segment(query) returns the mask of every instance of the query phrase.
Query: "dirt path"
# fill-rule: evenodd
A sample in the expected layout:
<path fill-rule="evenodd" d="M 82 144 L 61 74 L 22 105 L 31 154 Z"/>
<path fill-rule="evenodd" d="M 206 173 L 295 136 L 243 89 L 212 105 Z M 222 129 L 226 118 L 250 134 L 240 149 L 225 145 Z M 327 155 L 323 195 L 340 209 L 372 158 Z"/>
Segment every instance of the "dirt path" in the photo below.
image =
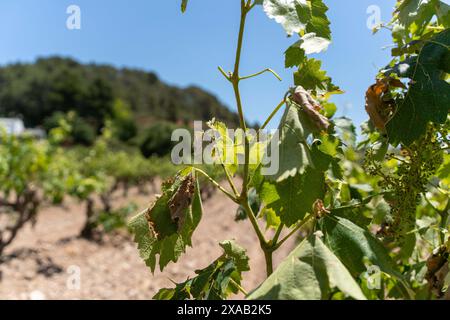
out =
<path fill-rule="evenodd" d="M 264 278 L 265 263 L 259 248 L 258 242 L 248 221 L 234 223 L 236 205 L 220 194 L 218 194 L 204 204 L 204 217 L 193 238 L 193 248 L 189 248 L 177 264 L 171 264 L 162 272 L 157 272 L 153 276 L 138 255 L 135 244 L 127 237 L 115 237 L 103 244 L 96 243 L 76 238 L 84 223 L 84 207 L 77 203 L 71 203 L 64 207 L 52 207 L 43 210 L 34 228 L 28 227 L 24 229 L 11 247 L 6 250 L 7 259 L 0 267 L 0 299 L 151 299 L 160 287 L 172 287 L 170 279 L 179 282 L 194 274 L 194 270 L 206 267 L 222 253 L 218 242 L 228 239 L 234 239 L 248 250 L 252 270 L 244 275 L 244 288 L 251 289 L 257 286 Z M 133 191 L 127 198 L 143 209 L 149 204 L 150 197 L 140 195 Z M 293 243 L 287 243 L 275 257 L 275 264 L 293 248 Z M 79 288 L 71 281 L 79 270 L 81 280 Z"/>

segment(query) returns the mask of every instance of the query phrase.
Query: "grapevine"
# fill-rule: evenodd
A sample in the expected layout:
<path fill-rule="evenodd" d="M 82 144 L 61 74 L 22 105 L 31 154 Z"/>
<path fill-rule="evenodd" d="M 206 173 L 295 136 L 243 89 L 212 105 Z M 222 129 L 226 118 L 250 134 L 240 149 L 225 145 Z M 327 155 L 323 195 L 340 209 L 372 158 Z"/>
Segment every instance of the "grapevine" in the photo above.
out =
<path fill-rule="evenodd" d="M 253 300 L 423 300 L 450 299 L 450 6 L 441 0 L 397 0 L 391 21 L 376 25 L 374 32 L 388 32 L 392 39 L 389 63 L 379 70 L 365 93 L 365 109 L 369 120 L 361 124 L 361 131 L 348 117 L 340 117 L 332 97 L 345 93 L 322 67 L 321 55 L 332 43 L 332 29 L 326 0 L 229 0 L 239 11 L 235 27 L 236 35 L 230 70 L 217 65 L 216 76 L 232 89 L 235 112 L 226 110 L 217 99 L 197 88 L 182 89 L 166 85 L 153 73 L 99 66 L 84 66 L 69 59 L 52 58 L 0 68 L 0 122 L 42 126 L 42 130 L 6 131 L 0 126 L 0 266 L 7 266 L 18 254 L 22 236 L 36 232 L 31 227 L 45 225 L 45 232 L 52 232 L 52 223 L 47 223 L 42 212 L 51 207 L 63 211 L 72 206 L 82 212 L 71 236 L 54 243 L 75 256 L 74 243 L 81 242 L 89 248 L 86 253 L 109 246 L 123 261 L 122 270 L 129 270 L 137 281 L 169 271 L 176 279 L 167 285 L 155 286 L 154 278 L 149 279 L 155 300 L 223 300 L 234 298 Z M 291 79 L 282 79 L 278 70 L 267 64 L 249 74 L 243 74 L 249 25 L 254 21 L 259 10 L 292 40 L 280 58 L 291 75 Z M 261 124 L 250 125 L 244 84 L 262 76 L 284 85 L 276 103 Z M 214 231 L 221 228 L 232 233 L 231 239 L 217 239 L 217 256 L 210 257 L 196 237 L 205 226 Z M 202 3 L 196 0 L 177 0 L 181 19 Z M 208 222 L 217 205 L 216 200 L 227 201 L 212 227 Z M 191 254 L 211 258 L 195 270 L 190 260 Z M 36 250 L 36 263 L 42 271 L 40 254 L 52 250 Z M 130 258 L 135 258 L 145 271 L 134 269 Z M 255 246 L 262 265 L 254 264 Z M 54 265 L 55 272 L 64 273 L 63 268 Z M 253 276 L 262 277 L 256 286 Z M 279 125 L 273 124 L 280 115 Z"/>

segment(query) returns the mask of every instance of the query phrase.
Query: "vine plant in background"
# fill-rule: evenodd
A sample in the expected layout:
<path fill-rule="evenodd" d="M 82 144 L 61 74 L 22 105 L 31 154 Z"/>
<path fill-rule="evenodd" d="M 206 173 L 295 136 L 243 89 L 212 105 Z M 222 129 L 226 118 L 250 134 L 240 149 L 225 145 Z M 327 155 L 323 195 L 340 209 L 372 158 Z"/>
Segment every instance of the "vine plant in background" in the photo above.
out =
<path fill-rule="evenodd" d="M 79 176 L 72 166 L 73 161 L 67 158 L 60 144 L 66 136 L 68 129 L 66 125 L 51 130 L 48 140 L 39 141 L 30 136 L 19 137 L 7 134 L 4 130 L 0 130 L 0 220 L 3 224 L 0 230 L 0 262 L 5 250 L 15 239 L 23 228 L 28 224 L 33 224 L 37 221 L 37 217 L 43 206 L 49 202 L 60 205 L 66 195 L 78 195 L 89 189 L 91 179 Z"/>
<path fill-rule="evenodd" d="M 228 163 L 220 149 L 229 138 L 225 124 L 213 120 L 208 124 L 214 132 L 218 148 L 213 153 L 226 178 L 229 187 L 225 187 L 195 166 L 188 166 L 162 185 L 162 194 L 150 207 L 130 221 L 141 256 L 153 272 L 158 264 L 161 271 L 171 262 L 176 262 L 187 247 L 203 213 L 197 178 L 202 175 L 239 207 L 239 216 L 248 219 L 255 232 L 265 257 L 267 278 L 258 288 L 242 288 L 242 276 L 250 269 L 245 250 L 232 240 L 221 242 L 223 254 L 209 266 L 196 272 L 197 276 L 171 289 L 163 289 L 154 297 L 158 299 L 225 299 L 239 291 L 249 299 L 368 299 L 442 297 L 448 287 L 448 239 L 447 228 L 448 194 L 448 116 L 449 96 L 448 71 L 449 67 L 448 28 L 442 20 L 448 21 L 448 9 L 441 1 L 431 1 L 433 6 L 416 1 L 400 1 L 391 26 L 398 46 L 394 51 L 397 57 L 367 94 L 367 109 L 372 119 L 365 127 L 367 140 L 355 147 L 353 127 L 347 119 L 333 119 L 336 106 L 327 100 L 341 91 L 321 67 L 321 62 L 308 56 L 326 50 L 331 41 L 330 23 L 326 14 L 328 9 L 322 0 L 240 0 L 241 14 L 234 68 L 230 73 L 218 68 L 234 90 L 241 132 L 248 133 L 239 83 L 267 72 L 280 77 L 269 68 L 246 77 L 240 74 L 240 63 L 246 24 L 253 10 L 262 8 L 270 18 L 281 24 L 289 36 L 298 35 L 300 39 L 285 51 L 285 68 L 294 68 L 294 83 L 261 127 L 265 130 L 273 117 L 284 108 L 284 113 L 279 126 L 279 138 L 264 143 L 247 134 L 235 138 L 230 150 L 246 159 L 241 169 L 242 185 L 235 184 L 239 163 Z M 264 176 L 262 161 L 254 163 L 251 159 L 261 159 L 261 152 L 269 152 L 275 142 L 279 148 L 279 172 Z M 272 256 L 288 239 L 301 231 L 302 241 L 274 271 Z M 351 159 L 368 147 L 366 163 L 374 177 L 361 173 L 354 175 L 359 165 Z M 433 223 L 439 224 L 440 247 L 425 248 L 419 240 L 428 241 L 428 230 L 435 231 Z M 423 256 L 425 249 L 437 249 L 437 263 L 426 265 Z M 410 234 L 415 234 L 409 255 L 399 248 Z M 444 277 L 433 283 L 434 292 L 419 275 L 425 273 L 430 277 Z M 419 209 L 434 219 L 423 229 L 415 230 L 424 225 L 420 218 Z M 369 270 L 378 270 L 378 281 L 373 285 Z M 387 161 L 383 161 L 389 142 L 392 146 Z M 188 0 L 182 0 L 182 11 L 187 10 Z M 265 222 L 270 233 L 261 228 L 261 222 Z M 402 83 L 402 77 L 409 77 L 412 82 Z M 413 16 L 424 17 L 419 24 Z M 431 272 L 438 266 L 439 275 Z M 398 160 L 398 167 L 391 163 Z M 381 224 L 380 232 L 374 232 Z M 426 88 L 426 94 L 419 93 Z"/>
<path fill-rule="evenodd" d="M 380 177 L 379 185 L 386 191 L 385 198 L 392 208 L 386 216 L 379 234 L 387 241 L 404 247 L 399 257 L 408 265 L 408 258 L 419 252 L 421 247 L 416 245 L 426 231 L 434 230 L 431 247 L 434 253 L 428 260 L 427 280 L 436 296 L 442 297 L 448 289 L 450 278 L 448 274 L 448 255 L 450 247 L 448 242 L 449 186 L 450 98 L 449 74 L 450 70 L 450 6 L 443 1 L 435 0 L 424 2 L 406 0 L 397 2 L 393 20 L 385 26 L 391 30 L 394 43 L 391 63 L 379 72 L 376 83 L 368 89 L 366 96 L 366 107 L 374 127 L 367 130 L 369 147 L 365 165 L 373 175 Z M 417 232 L 423 219 L 428 217 L 431 225 Z M 428 203 L 429 211 L 420 210 L 421 203 Z"/>

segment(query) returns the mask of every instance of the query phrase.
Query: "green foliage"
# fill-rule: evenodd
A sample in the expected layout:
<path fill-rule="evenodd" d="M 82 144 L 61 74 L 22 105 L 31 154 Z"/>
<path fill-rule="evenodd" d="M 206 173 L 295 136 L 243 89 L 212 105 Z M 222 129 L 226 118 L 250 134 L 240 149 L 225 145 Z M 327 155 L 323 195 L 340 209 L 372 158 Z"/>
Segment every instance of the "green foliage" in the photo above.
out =
<path fill-rule="evenodd" d="M 268 209 L 273 209 L 280 218 L 282 223 L 289 227 L 304 218 L 306 214 L 312 212 L 314 203 L 318 200 L 324 198 L 326 189 L 324 172 L 328 169 L 332 158 L 318 150 L 314 145 L 310 157 L 313 165 L 308 167 L 303 174 L 298 174 L 275 184 L 271 182 L 264 182 L 261 187 L 260 194 L 262 200 Z"/>
<path fill-rule="evenodd" d="M 328 9 L 322 0 L 293 1 L 265 0 L 256 3 L 263 4 L 264 10 L 268 16 L 283 26 L 288 35 L 296 34 L 314 34 L 314 37 L 330 40 L 331 38 L 331 32 L 329 27 L 330 23 L 326 15 Z"/>
<path fill-rule="evenodd" d="M 30 136 L 16 136 L 7 134 L 0 129 L 0 167 L 1 195 L 6 199 L 10 196 L 19 196 L 31 190 L 40 190 L 44 199 L 49 199 L 58 202 L 67 190 L 66 185 L 66 181 L 74 175 L 73 167 L 68 166 L 69 160 L 65 157 L 64 152 L 57 144 L 53 144 L 52 141 L 57 141 L 54 135 L 59 134 L 59 130 L 52 130 L 49 141 L 43 140 L 37 140 Z"/>
<path fill-rule="evenodd" d="M 425 134 L 429 122 L 433 122 L 436 124 L 444 124 L 450 109 L 450 84 L 444 80 L 445 73 L 450 73 L 449 47 L 450 49 L 450 30 L 445 30 L 438 34 L 425 44 L 418 55 L 410 55 L 407 60 L 401 61 L 392 68 L 385 71 L 386 75 L 394 74 L 399 77 L 410 78 L 410 83 L 409 88 L 403 99 L 397 103 L 398 107 L 393 117 L 387 124 L 387 131 L 392 144 L 396 144 L 401 142 L 408 145 L 416 140 Z"/>
<path fill-rule="evenodd" d="M 402 1 L 397 1 L 397 7 L 393 21 L 401 28 L 393 34 L 397 35 L 398 33 L 409 34 L 413 37 L 416 35 L 420 35 L 426 33 L 432 21 L 433 17 L 437 18 L 439 24 L 446 28 L 450 28 L 450 6 L 443 1 L 439 0 L 432 0 L 428 1 L 418 0 L 406 0 Z M 401 41 L 403 37 L 395 37 L 396 40 Z M 405 38 L 406 42 L 411 39 Z"/>
<path fill-rule="evenodd" d="M 340 93 L 339 88 L 332 83 L 331 80 L 321 68 L 321 62 L 312 58 L 310 59 L 306 56 L 313 53 L 319 53 L 326 50 L 331 42 L 331 36 L 330 23 L 326 15 L 328 8 L 322 0 L 290 1 L 289 2 L 277 0 L 264 0 L 256 3 L 262 4 L 267 15 L 282 25 L 288 35 L 299 34 L 300 40 L 286 50 L 285 55 L 285 64 L 287 68 L 298 67 L 298 71 L 294 73 L 294 81 L 295 85 L 303 87 L 308 90 L 312 90 L 312 93 L 316 96 L 328 93 Z"/>
<path fill-rule="evenodd" d="M 388 291 L 380 298 L 405 296 L 419 299 L 440 298 L 445 295 L 444 282 L 437 280 L 446 276 L 447 262 L 440 262 L 445 255 L 443 247 L 448 239 L 448 188 L 446 182 L 448 175 L 442 175 L 440 170 L 445 170 L 445 160 L 449 149 L 449 100 L 450 90 L 448 73 L 450 69 L 449 54 L 449 6 L 440 0 L 423 1 L 409 0 L 398 1 L 394 16 L 389 25 L 395 45 L 392 51 L 393 60 L 385 69 L 381 71 L 376 84 L 370 87 L 366 96 L 366 106 L 375 129 L 370 126 L 364 128 L 369 148 L 366 154 L 365 169 L 377 179 L 377 186 L 384 191 L 383 199 L 389 206 L 389 211 L 373 220 L 382 225 L 378 229 L 377 236 L 389 245 L 390 254 L 403 270 L 404 279 L 409 279 L 409 287 L 413 289 L 413 294 L 402 281 L 399 286 L 391 281 L 385 286 Z M 435 252 L 440 252 L 436 257 Z"/>
<path fill-rule="evenodd" d="M 23 118 L 27 127 L 35 127 L 53 123 L 52 128 L 55 124 L 54 118 L 72 111 L 77 115 L 74 139 L 76 143 L 89 144 L 93 142 L 92 135 L 98 136 L 109 119 L 115 126 L 115 133 L 120 140 L 127 141 L 133 138 L 137 133 L 162 120 L 179 124 L 185 124 L 194 120 L 209 121 L 213 116 L 226 122 L 233 126 L 237 126 L 239 122 L 238 116 L 227 109 L 217 98 L 197 87 L 189 87 L 185 89 L 170 86 L 160 81 L 154 73 L 124 68 L 119 69 L 106 65 L 84 65 L 70 58 L 50 57 L 38 59 L 34 64 L 14 64 L 0 67 L 0 115 L 9 117 L 16 116 Z"/>
<path fill-rule="evenodd" d="M 306 239 L 282 262 L 274 273 L 254 291 L 248 297 L 248 299 L 273 300 L 313 300 L 328 299 L 332 298 L 335 289 L 354 299 L 362 300 L 366 299 L 358 285 L 344 266 L 339 260 L 324 244 L 317 235 L 312 235 Z"/>
<path fill-rule="evenodd" d="M 225 241 L 220 244 L 225 253 L 209 266 L 204 269 L 196 271 L 197 276 L 183 283 L 179 284 L 173 289 L 161 289 L 154 298 L 158 300 L 186 300 L 190 299 L 201 300 L 224 300 L 234 293 L 235 294 L 238 292 L 242 278 L 242 273 L 250 270 L 248 263 L 248 258 L 244 249 L 239 246 L 233 241 Z"/>
<path fill-rule="evenodd" d="M 68 140 L 67 143 L 74 144 L 79 144 L 89 146 L 93 144 L 96 138 L 97 133 L 94 127 L 88 123 L 82 118 L 76 114 L 72 112 L 66 114 L 61 112 L 56 112 L 46 119 L 44 123 L 44 127 L 48 132 L 54 129 L 59 127 L 62 121 L 65 121 L 70 127 L 70 134 L 65 138 Z"/>
<path fill-rule="evenodd" d="M 227 74 L 221 69 L 223 75 L 232 83 L 236 96 L 240 118 L 243 119 L 239 88 L 239 82 L 250 77 L 240 78 L 238 74 L 240 53 L 242 42 L 246 15 L 257 5 L 262 5 L 267 15 L 283 25 L 288 35 L 299 34 L 300 40 L 286 52 L 286 67 L 297 66 L 299 70 L 294 77 L 297 88 L 285 96 L 286 110 L 280 125 L 280 140 L 250 146 L 251 138 L 246 136 L 247 126 L 241 121 L 241 134 L 232 138 L 227 133 L 227 125 L 218 121 L 213 121 L 208 124 L 216 134 L 215 140 L 216 146 L 211 155 L 222 167 L 234 194 L 230 193 L 211 177 L 209 179 L 239 205 L 238 218 L 248 218 L 257 233 L 261 247 L 265 253 L 268 276 L 272 273 L 271 255 L 285 240 L 278 242 L 282 228 L 306 223 L 305 214 L 310 213 L 309 218 L 319 216 L 328 210 L 322 205 L 327 193 L 326 172 L 337 164 L 337 148 L 340 144 L 339 139 L 329 137 L 333 125 L 326 115 L 332 115 L 335 108 L 327 100 L 330 95 L 340 91 L 322 69 L 320 61 L 306 58 L 308 54 L 321 52 L 327 48 L 331 39 L 330 24 L 326 16 L 327 8 L 321 0 L 293 1 L 262 0 L 260 1 L 241 1 L 241 25 L 237 50 L 237 59 L 234 72 Z M 270 280 L 285 272 L 281 277 L 287 277 L 298 270 L 292 270 L 291 262 L 294 256 L 299 255 L 302 262 L 307 255 L 319 256 L 323 259 L 318 266 L 313 259 L 309 274 L 304 273 L 306 278 L 325 270 L 325 274 L 320 274 L 316 280 L 306 286 L 317 286 L 313 291 L 298 295 L 294 298 L 324 298 L 333 295 L 332 289 L 336 287 L 352 297 L 364 299 L 362 293 L 346 269 L 331 252 L 321 243 L 320 239 L 309 238 L 306 242 L 309 246 L 304 253 L 301 248 L 295 251 L 257 291 L 265 290 L 271 286 Z M 169 299 L 210 298 L 210 292 L 205 290 L 205 279 L 211 279 L 211 273 L 217 269 L 217 261 L 199 273 L 198 277 L 179 285 L 173 290 L 163 289 L 156 297 Z M 162 238 L 176 234 L 176 228 L 171 223 L 168 207 L 171 197 L 163 195 L 156 204 L 152 206 L 153 218 L 134 220 L 130 223 L 148 231 L 148 219 L 153 225 L 159 225 L 160 230 L 154 234 L 163 234 Z M 273 143 L 279 143 L 280 151 L 280 169 L 277 174 L 264 177 L 261 173 L 261 160 L 251 164 L 249 160 L 262 159 L 263 155 Z M 147 237 L 138 236 L 142 232 L 137 232 L 137 238 L 143 258 L 153 270 L 156 264 L 155 257 L 159 249 L 153 250 L 153 241 Z M 266 218 L 267 228 L 274 227 L 278 230 L 273 241 L 267 241 L 258 226 L 257 218 Z M 242 156 L 248 161 L 243 165 L 243 180 L 242 192 L 238 191 L 232 180 L 239 167 L 237 159 Z M 284 298 L 300 290 L 281 282 Z M 182 12 L 186 9 L 187 1 L 182 1 Z M 226 297 L 223 290 L 217 296 L 222 299 Z M 272 115 L 283 106 L 282 102 Z M 158 215 L 164 217 L 158 222 Z M 337 266 L 339 270 L 332 270 Z"/>
<path fill-rule="evenodd" d="M 137 209 L 137 205 L 132 203 L 128 205 L 112 212 L 101 212 L 95 222 L 97 227 L 101 227 L 102 231 L 109 233 L 116 230 L 121 229 L 125 229 L 127 226 L 129 218 Z"/>
<path fill-rule="evenodd" d="M 313 58 L 307 59 L 300 63 L 298 71 L 294 73 L 294 81 L 295 85 L 301 86 L 305 88 L 306 90 L 310 90 L 317 95 L 323 94 L 325 92 L 329 94 L 334 93 L 340 93 L 340 89 L 332 83 L 332 79 L 328 76 L 325 71 L 321 70 L 321 62 Z"/>
<path fill-rule="evenodd" d="M 174 174 L 176 170 L 172 164 L 165 158 L 151 157 L 147 159 L 143 157 L 139 151 L 134 148 L 126 147 L 122 145 L 114 145 L 114 140 L 112 136 L 112 132 L 108 130 L 104 130 L 103 135 L 98 139 L 92 147 L 88 148 L 77 147 L 69 151 L 71 157 L 77 160 L 80 172 L 85 176 L 97 177 L 105 182 L 107 189 L 110 189 L 119 184 L 125 184 L 130 186 L 137 185 L 148 182 L 157 176 L 165 178 Z"/>
<path fill-rule="evenodd" d="M 367 129 L 370 141 L 374 144 L 380 143 L 384 146 L 379 153 L 376 146 L 367 152 L 366 167 L 371 174 L 380 177 L 380 186 L 388 192 L 384 198 L 391 206 L 390 214 L 385 217 L 381 234 L 394 238 L 402 243 L 407 241 L 407 236 L 416 228 L 417 218 L 416 212 L 424 195 L 429 189 L 431 181 L 441 165 L 445 151 L 448 147 L 449 108 L 450 86 L 448 82 L 448 73 L 450 69 L 449 46 L 448 13 L 449 6 L 438 0 L 426 1 L 414 1 L 407 0 L 398 2 L 391 25 L 395 46 L 392 51 L 393 61 L 380 73 L 377 84 L 368 89 L 366 107 L 374 125 L 382 133 L 387 133 L 388 140 Z M 400 145 L 400 150 L 387 151 L 387 142 L 396 148 Z M 398 80 L 408 80 L 407 86 Z"/>
<path fill-rule="evenodd" d="M 322 230 L 325 236 L 325 242 L 330 249 L 334 252 L 353 275 L 357 277 L 367 269 L 364 263 L 366 258 L 371 263 L 379 267 L 384 272 L 393 276 L 401 277 L 399 272 L 396 268 L 394 262 L 389 255 L 387 250 L 380 241 L 373 236 L 370 232 L 356 225 L 352 222 L 343 218 L 329 215 L 325 217 L 320 221 Z"/>
<path fill-rule="evenodd" d="M 442 298 L 448 288 L 448 254 L 450 250 L 448 234 L 449 210 L 448 151 L 449 146 L 448 87 L 448 29 L 449 6 L 441 1 L 399 0 L 391 24 L 395 47 L 392 51 L 394 58 L 366 93 L 367 109 L 372 121 L 363 126 L 364 141 L 357 143 L 356 127 L 346 118 L 332 119 L 337 107 L 328 101 L 331 95 L 342 92 L 321 67 L 321 61 L 307 56 L 326 50 L 331 40 L 330 24 L 326 14 L 328 9 L 322 0 L 250 0 L 241 2 L 241 18 L 234 71 L 228 73 L 219 67 L 220 72 L 231 84 L 235 93 L 241 132 L 233 138 L 226 131 L 229 124 L 214 120 L 208 124 L 215 132 L 216 149 L 211 150 L 211 156 L 222 169 L 230 188 L 225 188 L 213 177 L 199 167 L 184 170 L 200 174 L 239 206 L 236 220 L 248 220 L 255 232 L 266 261 L 267 280 L 249 294 L 240 285 L 241 276 L 231 279 L 229 275 L 239 269 L 236 262 L 226 254 L 185 282 L 172 289 L 162 289 L 155 298 L 162 299 L 224 299 L 238 290 L 251 299 L 361 299 Z M 253 145 L 254 137 L 248 137 L 240 90 L 240 82 L 272 70 L 268 69 L 250 76 L 240 77 L 239 69 L 247 15 L 259 4 L 267 15 L 282 25 L 288 35 L 298 34 L 300 39 L 285 52 L 285 68 L 298 67 L 294 74 L 294 89 L 289 90 L 262 127 L 266 127 L 276 113 L 286 105 L 279 127 L 279 141 L 275 135 L 270 142 Z M 165 185 L 163 194 L 149 210 L 132 221 L 143 258 L 154 271 L 159 253 L 161 270 L 170 260 L 175 262 L 185 247 L 175 245 L 175 239 L 182 238 L 180 227 L 173 219 L 170 201 L 180 186 L 179 177 L 175 180 L 175 187 Z M 303 239 L 299 246 L 273 271 L 273 255 L 293 234 Z M 264 158 L 275 142 L 279 144 L 279 173 L 263 176 L 263 161 L 248 162 Z M 159 247 L 173 235 L 173 240 L 165 254 Z M 242 188 L 238 188 L 233 179 L 237 173 L 242 176 Z M 273 233 L 269 234 L 260 228 L 262 218 Z M 372 277 L 378 277 L 379 287 L 372 289 Z M 379 274 L 370 274 L 371 267 L 381 270 Z M 238 158 L 246 158 L 246 163 L 240 166 Z M 182 12 L 186 9 L 187 1 L 182 1 Z"/>
<path fill-rule="evenodd" d="M 286 109 L 285 113 L 280 123 L 279 132 L 279 166 L 280 168 L 277 174 L 269 177 L 270 180 L 280 182 L 305 172 L 308 167 L 313 166 L 311 156 L 310 146 L 308 144 L 307 140 L 311 133 L 309 123 L 303 111 L 298 108 L 295 104 L 290 103 Z"/>
<path fill-rule="evenodd" d="M 239 167 L 238 157 L 243 155 L 244 148 L 243 147 L 243 135 L 242 131 L 238 132 L 235 137 L 230 137 L 228 133 L 228 127 L 223 123 L 214 119 L 208 123 L 208 127 L 212 130 L 212 139 L 216 145 L 216 147 L 211 153 L 211 158 L 215 160 L 217 164 L 223 164 L 228 172 L 232 175 L 236 173 Z"/>
<path fill-rule="evenodd" d="M 143 134 L 141 139 L 140 148 L 141 152 L 145 157 L 158 156 L 164 156 L 169 155 L 175 143 L 171 141 L 172 132 L 178 127 L 169 123 L 159 122 L 146 130 Z"/>
<path fill-rule="evenodd" d="M 67 191 L 66 181 L 72 178 L 73 174 L 70 167 L 65 167 L 66 161 L 61 161 L 64 157 L 62 150 L 58 146 L 45 141 L 38 141 L 28 136 L 19 137 L 6 134 L 0 127 L 0 218 L 2 222 L 0 229 L 0 257 L 5 248 L 12 243 L 21 229 L 28 223 L 34 220 L 38 214 L 41 206 L 45 201 L 61 202 Z M 59 140 L 51 134 L 50 141 Z M 60 134 L 59 130 L 54 132 Z"/>
<path fill-rule="evenodd" d="M 143 185 L 158 177 L 176 176 L 163 183 L 162 193 L 149 208 L 131 219 L 129 225 L 142 258 L 154 273 L 158 264 L 161 271 L 171 262 L 176 262 L 192 243 L 192 237 L 203 215 L 200 187 L 210 183 L 238 206 L 238 216 L 251 224 L 265 257 L 267 279 L 249 294 L 242 286 L 243 273 L 250 269 L 246 251 L 233 241 L 222 241 L 223 254 L 211 264 L 174 288 L 160 290 L 155 299 L 171 300 L 200 299 L 222 300 L 240 292 L 250 299 L 440 299 L 449 295 L 450 213 L 449 21 L 450 7 L 441 0 L 399 0 L 390 25 L 395 46 L 392 51 L 393 60 L 379 75 L 376 83 L 368 89 L 366 107 L 372 121 L 363 126 L 364 141 L 357 143 L 355 127 L 348 118 L 332 119 L 337 107 L 327 100 L 341 91 L 321 67 L 321 61 L 307 56 L 326 50 L 331 40 L 330 24 L 326 14 L 328 9 L 322 0 L 241 0 L 241 18 L 234 71 L 228 73 L 219 68 L 235 92 L 238 115 L 229 112 L 213 97 L 197 88 L 179 89 L 166 86 L 152 74 L 125 69 L 118 70 L 105 66 L 83 66 L 69 59 L 40 59 L 33 65 L 13 65 L 0 69 L 0 114 L 23 116 L 29 126 L 45 123 L 50 135 L 48 140 L 35 140 L 27 136 L 0 135 L 0 213 L 8 224 L 0 232 L 0 255 L 25 224 L 35 219 L 41 205 L 48 200 L 60 204 L 68 194 L 86 202 L 87 228 L 97 228 L 107 232 L 124 227 L 126 219 L 137 207 L 112 208 L 111 199 L 118 188 Z M 258 4 L 268 16 L 282 25 L 288 35 L 299 34 L 299 40 L 285 51 L 285 66 L 299 68 L 294 73 L 294 88 L 288 91 L 263 126 L 267 125 L 276 113 L 286 106 L 279 127 L 280 139 L 256 143 L 245 121 L 239 83 L 266 72 L 276 73 L 269 68 L 250 76 L 241 76 L 239 69 L 247 16 Z M 208 124 L 215 134 L 216 148 L 210 151 L 217 166 L 187 167 L 177 172 L 167 159 L 155 157 L 168 154 L 172 147 L 171 132 L 192 119 L 213 119 Z M 280 144 L 279 173 L 269 176 L 263 176 L 262 159 L 275 142 Z M 293 235 L 302 241 L 274 271 L 273 254 Z M 371 289 L 370 266 L 379 268 L 379 288 Z M 234 138 L 226 129 L 239 124 L 241 130 Z M 60 143 L 90 145 L 62 149 Z M 103 211 L 94 207 L 97 197 L 103 203 Z M 181 0 L 181 10 L 186 11 L 188 1 Z M 121 142 L 131 142 L 140 147 L 126 146 Z M 262 230 L 261 223 L 272 231 Z M 239 157 L 248 161 L 240 165 Z"/>
<path fill-rule="evenodd" d="M 255 212 L 259 212 L 262 204 L 256 189 L 253 188 L 249 190 L 249 196 L 248 194 L 249 199 L 249 203 L 254 213 Z M 237 210 L 236 214 L 235 221 L 240 221 L 245 220 L 248 218 L 247 213 L 245 209 L 242 205 L 240 205 Z"/>
<path fill-rule="evenodd" d="M 385 234 L 400 238 L 404 236 L 409 232 L 414 229 L 416 217 L 416 208 L 420 202 L 421 197 L 427 190 L 430 179 L 436 172 L 441 165 L 443 159 L 442 140 L 435 138 L 436 130 L 434 126 L 428 125 L 425 136 L 414 142 L 398 156 L 390 154 L 385 158 L 400 162 L 392 168 L 385 168 L 379 160 L 376 160 L 370 151 L 367 155 L 366 160 L 366 167 L 371 174 L 380 176 L 382 179 L 379 183 L 383 188 L 392 194 L 386 198 L 392 203 L 391 216 L 388 222 L 389 226 L 389 230 L 385 230 Z"/>
<path fill-rule="evenodd" d="M 138 135 L 138 127 L 134 120 L 131 108 L 125 103 L 119 99 L 115 101 L 113 108 L 113 114 L 111 122 L 114 137 L 119 140 L 125 142 L 129 141 Z"/>
<path fill-rule="evenodd" d="M 319 145 L 323 143 L 320 139 L 312 142 L 313 133 L 317 133 L 316 120 L 307 110 L 305 106 L 301 106 L 289 100 L 285 113 L 281 121 L 279 132 L 279 172 L 273 176 L 266 176 L 260 183 L 255 186 L 266 209 L 272 209 L 286 226 L 291 226 L 305 217 L 306 213 L 312 212 L 313 204 L 318 200 L 324 199 L 326 190 L 325 173 L 330 167 L 333 157 L 321 151 Z"/>

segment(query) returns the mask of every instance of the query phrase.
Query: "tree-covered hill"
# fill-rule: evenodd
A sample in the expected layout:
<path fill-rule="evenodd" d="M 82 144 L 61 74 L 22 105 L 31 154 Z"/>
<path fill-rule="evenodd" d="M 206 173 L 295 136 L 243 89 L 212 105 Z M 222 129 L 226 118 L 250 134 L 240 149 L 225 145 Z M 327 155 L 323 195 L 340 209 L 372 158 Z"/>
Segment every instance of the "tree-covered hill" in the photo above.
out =
<path fill-rule="evenodd" d="M 84 126 L 88 125 L 93 133 L 99 131 L 108 119 L 121 121 L 125 130 L 129 133 L 147 128 L 158 121 L 163 120 L 181 125 L 186 125 L 193 120 L 209 120 L 214 117 L 238 125 L 238 116 L 230 111 L 211 94 L 197 87 L 181 88 L 171 86 L 161 81 L 154 73 L 124 68 L 118 69 L 108 65 L 82 64 L 70 58 L 51 57 L 39 59 L 33 64 L 18 63 L 0 67 L 0 116 L 18 116 L 24 119 L 27 126 L 47 126 L 57 118 L 72 111 Z M 128 139 L 136 134 L 128 134 Z"/>

